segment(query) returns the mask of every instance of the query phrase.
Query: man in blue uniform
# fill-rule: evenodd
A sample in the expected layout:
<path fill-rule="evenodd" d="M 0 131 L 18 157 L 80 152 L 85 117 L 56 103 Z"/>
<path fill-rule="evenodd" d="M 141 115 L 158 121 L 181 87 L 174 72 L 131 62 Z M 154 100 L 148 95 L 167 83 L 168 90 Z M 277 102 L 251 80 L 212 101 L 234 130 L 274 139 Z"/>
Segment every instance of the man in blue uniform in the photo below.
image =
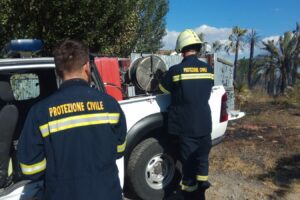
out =
<path fill-rule="evenodd" d="M 211 147 L 211 134 L 212 128 L 211 111 L 208 102 L 214 82 L 213 68 L 209 65 L 201 61 L 196 57 L 201 48 L 201 41 L 194 31 L 188 29 L 182 32 L 178 37 L 176 47 L 177 52 L 182 52 L 183 59 L 181 63 L 171 67 L 162 80 L 159 86 L 162 91 L 166 93 L 171 93 L 171 104 L 169 108 L 168 119 L 168 130 L 170 134 L 174 134 L 179 136 L 179 148 L 183 166 L 183 176 L 180 186 L 184 198 L 194 200 L 205 199 L 205 190 L 209 187 L 208 176 L 208 157 Z"/>
<path fill-rule="evenodd" d="M 116 162 L 118 154 L 123 152 L 125 148 L 126 124 L 124 115 L 119 105 L 113 98 L 106 94 L 89 87 L 90 76 L 89 55 L 88 48 L 80 42 L 71 40 L 67 40 L 59 46 L 55 52 L 56 73 L 64 80 L 57 92 L 33 106 L 28 115 L 19 141 L 18 150 L 18 156 L 22 171 L 26 178 L 33 180 L 38 180 L 43 179 L 45 187 L 43 200 L 92 200 L 96 199 L 107 200 L 122 200 L 122 195 Z"/>

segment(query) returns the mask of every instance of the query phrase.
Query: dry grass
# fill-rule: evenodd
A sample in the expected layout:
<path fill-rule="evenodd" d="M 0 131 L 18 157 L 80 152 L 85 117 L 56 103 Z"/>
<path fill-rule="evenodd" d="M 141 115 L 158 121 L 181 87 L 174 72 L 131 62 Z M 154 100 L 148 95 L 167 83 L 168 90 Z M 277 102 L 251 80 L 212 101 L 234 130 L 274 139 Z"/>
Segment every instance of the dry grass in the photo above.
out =
<path fill-rule="evenodd" d="M 245 192 L 244 196 L 237 193 L 228 199 L 257 199 L 299 199 L 300 191 L 300 101 L 298 101 L 300 90 L 298 90 L 297 94 L 281 97 L 275 99 L 264 94 L 256 91 L 251 94 L 243 106 L 242 110 L 246 112 L 246 116 L 238 121 L 229 124 L 227 135 L 224 142 L 212 149 L 210 160 L 210 170 L 212 174 L 218 174 L 217 177 L 221 175 L 231 178 L 233 183 L 230 187 L 234 187 L 234 180 L 243 181 L 236 189 L 242 193 Z M 216 179 L 223 189 L 222 180 Z M 260 193 L 261 198 L 254 195 Z M 245 191 L 248 187 L 249 191 Z M 219 194 L 211 192 L 215 195 Z"/>

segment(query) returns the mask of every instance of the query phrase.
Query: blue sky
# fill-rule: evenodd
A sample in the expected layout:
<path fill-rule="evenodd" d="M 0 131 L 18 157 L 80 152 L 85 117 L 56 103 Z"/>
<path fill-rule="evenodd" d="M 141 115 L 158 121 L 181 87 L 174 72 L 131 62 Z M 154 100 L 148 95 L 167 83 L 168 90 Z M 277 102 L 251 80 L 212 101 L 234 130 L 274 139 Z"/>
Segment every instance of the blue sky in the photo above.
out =
<path fill-rule="evenodd" d="M 300 0 L 213 0 L 209 1 L 193 0 L 169 0 L 169 11 L 166 17 L 167 36 L 163 40 L 165 45 L 164 49 L 170 49 L 174 48 L 178 33 L 187 28 L 194 29 L 197 33 L 204 32 L 205 38 L 208 42 L 212 42 L 216 40 L 226 40 L 233 26 L 238 26 L 249 29 L 253 28 L 257 30 L 262 39 L 276 38 L 281 35 L 286 31 L 290 30 L 294 30 L 296 26 L 296 22 L 300 22 Z"/>

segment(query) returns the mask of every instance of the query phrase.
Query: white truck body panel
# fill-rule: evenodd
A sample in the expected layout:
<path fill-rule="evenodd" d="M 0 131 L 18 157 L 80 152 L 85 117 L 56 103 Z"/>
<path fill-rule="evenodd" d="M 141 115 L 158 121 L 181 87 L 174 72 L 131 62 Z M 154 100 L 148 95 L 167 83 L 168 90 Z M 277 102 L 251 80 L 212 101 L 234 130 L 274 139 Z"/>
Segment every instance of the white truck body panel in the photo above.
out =
<path fill-rule="evenodd" d="M 239 119 L 245 116 L 247 114 L 245 112 L 241 112 L 238 110 L 232 110 L 228 112 L 229 116 L 229 120 L 231 120 L 229 121 Z"/>
<path fill-rule="evenodd" d="M 24 187 L 25 186 L 22 186 L 18 188 L 17 189 L 12 191 L 12 192 L 7 195 L 4 195 L 6 196 L 0 198 L 2 200 L 19 200 L 22 198 L 20 197 L 24 198 L 23 196 L 26 195 L 24 194 L 28 192 L 25 192 Z M 29 192 L 32 190 L 25 190 Z"/>
<path fill-rule="evenodd" d="M 128 100 L 124 100 L 119 102 L 124 113 L 126 117 L 127 124 L 127 128 L 129 131 L 131 127 L 139 121 L 144 118 L 152 114 L 158 113 L 166 111 L 167 106 L 169 105 L 170 99 L 168 95 L 159 95 L 155 96 L 150 96 L 137 98 L 133 98 Z"/>
<path fill-rule="evenodd" d="M 26 184 L 26 181 L 24 184 L 21 182 L 20 186 L 13 190 L 8 194 L 2 197 L 0 197 L 1 200 L 23 200 L 32 199 L 32 198 L 39 190 L 42 186 L 43 182 L 41 181 L 39 182 L 38 182 Z"/>
<path fill-rule="evenodd" d="M 135 124 L 142 119 L 152 114 L 163 112 L 166 112 L 167 108 L 170 103 L 170 96 L 163 94 L 162 95 L 142 97 L 143 98 L 133 98 L 128 100 L 124 100 L 119 102 L 125 114 L 127 123 L 127 129 L 129 130 Z M 222 96 L 225 92 L 224 86 L 214 86 L 212 90 L 211 96 L 209 102 L 212 114 L 213 129 L 212 132 L 212 139 L 215 139 L 221 136 L 225 133 L 227 125 L 227 121 L 222 123 L 219 122 L 220 115 L 221 109 L 221 100 Z"/>
<path fill-rule="evenodd" d="M 214 86 L 212 89 L 211 96 L 209 100 L 209 104 L 211 109 L 212 121 L 212 140 L 216 139 L 223 136 L 225 133 L 227 126 L 228 121 L 227 121 L 220 123 L 221 104 L 221 100 L 223 95 L 225 94 L 225 90 L 223 86 Z"/>
<path fill-rule="evenodd" d="M 24 186 L 20 187 L 13 191 L 7 195 L 3 197 L 0 198 L 2 200 L 18 200 L 22 197 L 20 196 L 23 195 Z"/>

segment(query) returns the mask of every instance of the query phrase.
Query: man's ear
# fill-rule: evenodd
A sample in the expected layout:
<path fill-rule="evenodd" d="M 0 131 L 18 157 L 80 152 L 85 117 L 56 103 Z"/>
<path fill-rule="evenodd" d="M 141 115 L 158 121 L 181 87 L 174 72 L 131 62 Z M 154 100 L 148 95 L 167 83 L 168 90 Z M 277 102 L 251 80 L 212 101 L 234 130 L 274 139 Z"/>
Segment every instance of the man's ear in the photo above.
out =
<path fill-rule="evenodd" d="M 84 64 L 83 69 L 86 74 L 90 74 L 91 70 L 90 71 L 90 66 L 89 61 L 88 61 Z"/>
<path fill-rule="evenodd" d="M 84 66 L 83 65 L 83 70 L 82 71 L 84 79 L 89 83 L 91 82 L 91 73 L 90 64 L 88 60 Z"/>

